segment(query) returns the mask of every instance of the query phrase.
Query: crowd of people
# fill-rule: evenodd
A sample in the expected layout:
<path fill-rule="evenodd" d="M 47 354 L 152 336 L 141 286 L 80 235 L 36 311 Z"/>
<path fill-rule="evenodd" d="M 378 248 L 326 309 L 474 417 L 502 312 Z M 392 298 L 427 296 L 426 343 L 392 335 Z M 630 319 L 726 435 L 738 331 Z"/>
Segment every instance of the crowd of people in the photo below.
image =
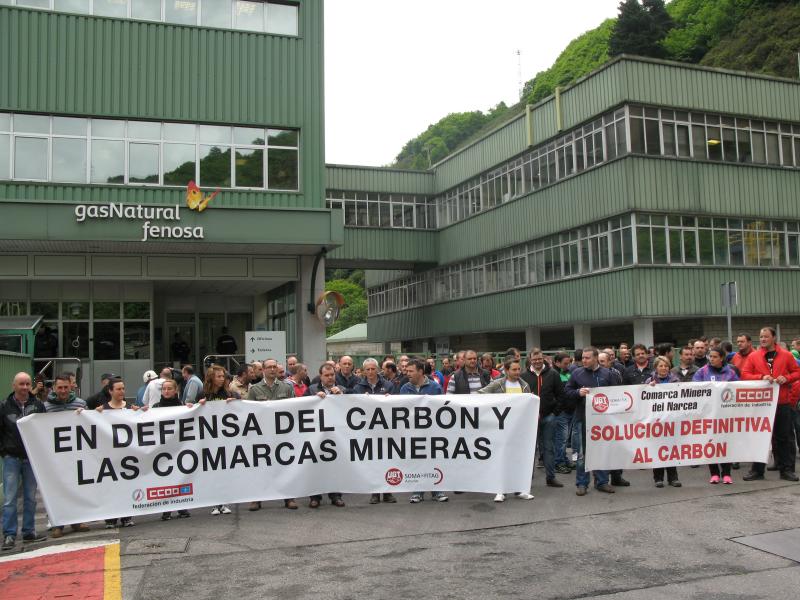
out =
<path fill-rule="evenodd" d="M 641 344 L 620 343 L 617 349 L 589 347 L 577 350 L 573 355 L 561 351 L 550 355 L 535 347 L 524 357 L 517 348 L 509 348 L 499 364 L 494 355 L 465 350 L 442 359 L 440 368 L 435 357 L 386 356 L 380 361 L 367 357 L 358 369 L 349 355 L 324 362 L 310 379 L 308 366 L 290 355 L 284 365 L 272 358 L 243 365 L 232 374 L 219 364 L 207 367 L 202 380 L 191 365 L 144 372 L 142 386 L 129 399 L 123 379 L 110 372 L 102 375 L 100 391 L 84 400 L 78 397 L 75 373 L 58 374 L 49 389 L 26 373 L 17 373 L 12 383 L 12 391 L 0 408 L 0 451 L 4 464 L 3 551 L 15 547 L 18 526 L 17 496 L 21 489 L 23 497 L 22 535 L 25 542 L 43 540 L 34 527 L 37 484 L 15 421 L 29 414 L 66 411 L 146 410 L 233 400 L 274 401 L 295 397 L 349 394 L 461 394 L 534 393 L 540 398 L 537 450 L 547 487 L 564 488 L 557 476 L 575 473 L 576 495 L 586 496 L 593 476 L 595 490 L 609 494 L 630 485 L 621 471 L 585 471 L 584 463 L 586 431 L 585 398 L 596 389 L 608 386 L 712 381 L 765 380 L 779 384 L 779 399 L 773 429 L 772 451 L 775 463 L 768 469 L 778 471 L 781 479 L 795 482 L 796 439 L 800 439 L 800 339 L 793 340 L 791 348 L 778 342 L 774 328 L 760 329 L 758 349 L 748 334 L 739 334 L 734 345 L 718 339 L 697 338 L 678 350 L 678 357 L 671 343 L 649 348 Z M 710 484 L 733 484 L 732 472 L 739 464 L 709 464 Z M 681 487 L 677 467 L 653 469 L 654 485 Z M 766 464 L 754 462 L 743 481 L 764 480 Z M 398 502 L 392 493 L 372 493 L 369 504 Z M 50 538 L 63 537 L 68 525 L 51 523 Z M 345 507 L 342 493 L 330 492 L 327 499 L 336 507 Z M 433 501 L 448 502 L 448 495 L 444 491 L 431 491 Z M 211 515 L 231 514 L 228 504 L 213 507 Z M 425 489 L 410 494 L 410 503 L 423 502 Z M 323 500 L 321 495 L 310 496 L 308 507 L 317 509 Z M 534 498 L 529 489 L 516 491 L 514 497 L 527 500 Z M 294 497 L 283 500 L 285 508 L 295 510 L 299 507 Z M 88 523 L 68 524 L 72 531 L 88 531 Z M 122 527 L 135 525 L 132 516 L 118 520 Z M 249 511 L 261 510 L 262 502 L 255 501 L 248 504 Z M 506 490 L 496 493 L 494 502 L 506 500 Z M 178 519 L 191 516 L 188 510 L 179 510 Z M 117 519 L 109 519 L 105 527 L 116 528 Z M 160 518 L 170 521 L 172 514 L 165 511 Z"/>

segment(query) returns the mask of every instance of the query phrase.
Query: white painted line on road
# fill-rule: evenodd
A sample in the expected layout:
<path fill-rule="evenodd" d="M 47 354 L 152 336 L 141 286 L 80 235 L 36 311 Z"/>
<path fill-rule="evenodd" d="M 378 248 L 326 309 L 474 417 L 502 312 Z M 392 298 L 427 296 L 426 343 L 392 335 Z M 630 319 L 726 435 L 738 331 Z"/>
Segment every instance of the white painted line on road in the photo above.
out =
<path fill-rule="evenodd" d="M 76 542 L 45 547 L 34 550 L 0 557 L 0 563 L 18 560 L 23 560 L 73 551 L 89 549 L 119 543 L 119 539 L 108 539 L 110 540 Z"/>

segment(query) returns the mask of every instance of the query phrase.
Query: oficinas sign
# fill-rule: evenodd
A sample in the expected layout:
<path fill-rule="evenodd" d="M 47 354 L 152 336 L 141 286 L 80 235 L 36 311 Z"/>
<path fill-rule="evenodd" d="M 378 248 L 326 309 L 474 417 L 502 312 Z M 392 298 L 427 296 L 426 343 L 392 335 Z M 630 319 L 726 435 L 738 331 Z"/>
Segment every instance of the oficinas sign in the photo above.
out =
<path fill-rule="evenodd" d="M 74 211 L 76 222 L 81 223 L 91 219 L 115 219 L 138 220 L 142 221 L 142 242 L 154 239 L 204 239 L 204 228 L 200 226 L 184 226 L 168 223 L 160 223 L 166 221 L 181 222 L 181 208 L 179 204 L 167 207 L 159 206 L 127 205 L 123 203 L 110 202 L 106 204 L 76 205 Z M 201 212 L 206 209 L 209 202 L 218 194 L 219 190 L 205 197 L 192 180 L 187 188 L 186 201 L 189 209 Z"/>

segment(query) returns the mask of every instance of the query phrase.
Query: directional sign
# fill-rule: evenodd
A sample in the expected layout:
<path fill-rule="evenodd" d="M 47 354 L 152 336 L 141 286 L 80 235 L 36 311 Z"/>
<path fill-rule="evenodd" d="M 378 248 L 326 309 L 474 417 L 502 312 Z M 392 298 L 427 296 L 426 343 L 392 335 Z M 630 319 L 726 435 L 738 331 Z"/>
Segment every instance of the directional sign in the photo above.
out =
<path fill-rule="evenodd" d="M 247 362 L 258 361 L 263 361 L 269 358 L 274 358 L 280 364 L 285 364 L 286 358 L 286 331 L 247 331 L 245 334 L 245 359 Z"/>

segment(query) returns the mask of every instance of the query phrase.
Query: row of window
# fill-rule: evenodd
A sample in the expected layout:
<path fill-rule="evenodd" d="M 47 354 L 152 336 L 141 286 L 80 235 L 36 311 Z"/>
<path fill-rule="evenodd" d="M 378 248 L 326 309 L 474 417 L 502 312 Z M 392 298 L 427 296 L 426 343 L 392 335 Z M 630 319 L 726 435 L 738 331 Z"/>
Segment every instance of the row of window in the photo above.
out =
<path fill-rule="evenodd" d="M 591 122 L 555 139 L 540 145 L 517 158 L 467 181 L 436 198 L 438 227 L 443 227 L 546 186 L 627 153 L 626 111 L 624 107 L 598 117 Z"/>
<path fill-rule="evenodd" d="M 327 204 L 329 208 L 338 208 L 343 209 L 344 226 L 349 227 L 409 228 L 414 229 L 436 229 L 435 205 L 432 198 L 405 194 L 391 194 L 363 192 L 333 191 L 327 190 Z"/>
<path fill-rule="evenodd" d="M 186 186 L 191 179 L 206 187 L 288 190 L 299 190 L 299 131 L 282 129 L 115 120 L 0 113 L 0 179 L 78 183 Z"/>
<path fill-rule="evenodd" d="M 416 202 L 435 206 L 435 215 L 428 209 L 426 218 L 402 218 L 400 208 L 394 209 L 393 194 L 337 192 L 336 199 L 343 198 L 346 212 L 351 201 L 350 213 L 345 215 L 345 225 L 356 227 L 393 227 L 435 229 L 444 227 L 626 154 L 632 153 L 710 161 L 718 161 L 800 168 L 800 125 L 706 113 L 630 105 L 605 114 L 580 127 L 534 148 L 523 155 L 470 179 L 433 199 L 419 198 Z"/>
<path fill-rule="evenodd" d="M 630 214 L 515 246 L 509 249 L 397 280 L 368 289 L 369 314 L 373 315 L 522 287 L 633 265 L 635 250 L 633 239 L 633 222 Z"/>
<path fill-rule="evenodd" d="M 0 0 L 0 5 L 7 5 L 110 17 L 124 18 L 221 28 L 294 36 L 298 35 L 298 18 L 299 8 L 296 3 L 259 0 Z"/>
<path fill-rule="evenodd" d="M 630 106 L 628 110 L 630 119 L 630 151 L 634 153 L 718 161 L 800 168 L 800 125 L 753 119 L 651 107 Z"/>
<path fill-rule="evenodd" d="M 767 267 L 800 268 L 800 223 L 792 222 L 637 213 L 615 218 L 516 246 L 507 250 L 396 280 L 368 290 L 369 314 L 374 315 L 489 293 L 533 285 L 635 265 L 686 265 L 732 267 Z"/>

